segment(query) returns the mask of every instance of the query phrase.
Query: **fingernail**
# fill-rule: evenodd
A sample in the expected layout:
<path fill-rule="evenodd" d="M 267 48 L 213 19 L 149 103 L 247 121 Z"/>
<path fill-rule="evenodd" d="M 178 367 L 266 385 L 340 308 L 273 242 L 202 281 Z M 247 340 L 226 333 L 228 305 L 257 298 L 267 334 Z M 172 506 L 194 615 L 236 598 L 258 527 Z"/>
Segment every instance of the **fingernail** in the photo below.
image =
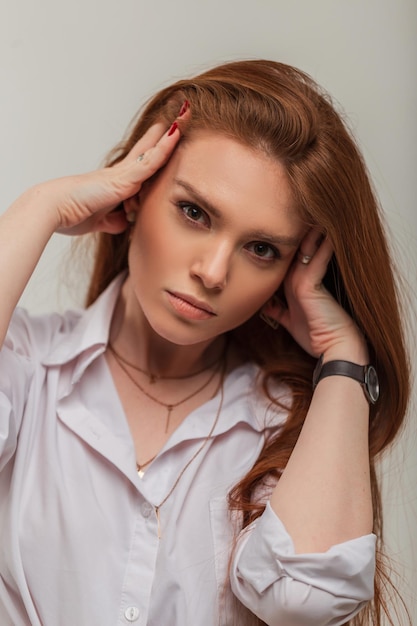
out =
<path fill-rule="evenodd" d="M 176 123 L 175 121 L 171 126 L 168 132 L 168 136 L 171 136 L 175 131 L 178 127 L 177 121 Z"/>
<path fill-rule="evenodd" d="M 188 109 L 190 105 L 188 100 L 185 100 L 182 105 L 178 115 L 178 117 L 182 117 L 186 112 Z"/>

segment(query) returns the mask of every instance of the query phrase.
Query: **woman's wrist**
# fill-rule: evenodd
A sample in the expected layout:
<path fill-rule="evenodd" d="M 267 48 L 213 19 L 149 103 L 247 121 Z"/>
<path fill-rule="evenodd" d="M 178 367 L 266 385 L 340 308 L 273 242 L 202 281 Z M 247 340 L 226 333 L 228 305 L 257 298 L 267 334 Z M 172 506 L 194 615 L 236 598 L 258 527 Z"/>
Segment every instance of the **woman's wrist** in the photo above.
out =
<path fill-rule="evenodd" d="M 336 360 L 342 360 L 351 362 L 360 365 L 365 365 L 369 364 L 369 351 L 364 338 L 359 338 L 359 337 L 350 341 L 341 342 L 331 346 L 322 353 L 322 362 L 325 363 Z"/>
<path fill-rule="evenodd" d="M 374 404 L 378 401 L 380 393 L 378 375 L 374 367 L 369 362 L 369 353 L 364 338 L 360 342 L 354 341 L 334 347 L 321 355 L 316 365 L 313 375 L 313 391 L 320 381 L 329 377 L 337 376 L 345 379 L 349 378 L 359 383 L 363 389 L 366 399 L 370 404 Z"/>
<path fill-rule="evenodd" d="M 60 221 L 59 212 L 53 200 L 52 194 L 48 193 L 45 188 L 45 184 L 32 187 L 23 193 L 11 206 L 8 211 L 13 212 L 25 225 L 35 223 L 40 228 L 44 227 L 51 235 L 60 228 Z"/>

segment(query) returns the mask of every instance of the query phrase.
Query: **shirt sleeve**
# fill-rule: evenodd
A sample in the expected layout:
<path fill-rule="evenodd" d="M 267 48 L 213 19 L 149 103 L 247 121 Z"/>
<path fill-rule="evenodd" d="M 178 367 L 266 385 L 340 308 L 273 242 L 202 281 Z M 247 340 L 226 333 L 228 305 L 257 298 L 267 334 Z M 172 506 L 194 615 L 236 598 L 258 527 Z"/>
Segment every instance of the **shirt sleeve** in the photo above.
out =
<path fill-rule="evenodd" d="M 41 356 L 50 345 L 51 329 L 58 324 L 58 316 L 45 316 L 32 319 L 24 309 L 16 309 L 9 326 L 8 332 L 0 352 L 0 472 L 15 452 L 20 427 L 35 373 L 35 363 L 39 362 Z"/>
<path fill-rule="evenodd" d="M 19 431 L 26 401 L 29 391 L 33 370 L 30 360 L 25 356 L 15 352 L 7 346 L 3 346 L 0 352 L 0 472 L 13 454 L 15 450 Z"/>
<path fill-rule="evenodd" d="M 262 516 L 241 533 L 231 567 L 231 584 L 233 592 L 241 602 L 269 626 L 335 626 L 343 624 L 361 610 L 373 596 L 375 567 L 375 536 L 371 534 L 333 546 L 326 553 L 296 554 L 291 538 L 280 520 L 268 503 Z"/>

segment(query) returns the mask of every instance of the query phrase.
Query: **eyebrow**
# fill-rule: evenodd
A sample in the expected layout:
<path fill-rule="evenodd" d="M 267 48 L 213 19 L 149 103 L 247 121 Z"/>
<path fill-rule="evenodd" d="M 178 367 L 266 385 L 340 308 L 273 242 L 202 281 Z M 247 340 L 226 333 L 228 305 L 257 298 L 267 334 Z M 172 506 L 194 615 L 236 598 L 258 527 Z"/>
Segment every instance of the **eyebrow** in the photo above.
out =
<path fill-rule="evenodd" d="M 281 245 L 293 247 L 298 247 L 302 238 L 298 237 L 283 235 L 276 235 L 259 230 L 253 230 L 248 233 L 248 237 L 255 240 L 259 240 L 276 245 Z M 222 213 L 208 200 L 189 183 L 179 178 L 175 178 L 174 181 L 176 185 L 181 187 L 189 193 L 199 205 L 206 209 L 215 217 L 219 219 L 222 217 Z"/>

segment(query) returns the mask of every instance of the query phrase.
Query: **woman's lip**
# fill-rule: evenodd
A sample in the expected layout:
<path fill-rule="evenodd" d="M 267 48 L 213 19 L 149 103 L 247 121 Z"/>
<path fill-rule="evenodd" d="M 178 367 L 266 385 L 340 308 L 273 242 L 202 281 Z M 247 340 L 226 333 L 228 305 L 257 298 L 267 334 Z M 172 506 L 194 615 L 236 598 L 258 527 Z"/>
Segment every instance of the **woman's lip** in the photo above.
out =
<path fill-rule="evenodd" d="M 214 311 L 210 305 L 205 302 L 198 299 L 192 296 L 178 292 L 174 292 L 168 291 L 168 295 L 169 294 L 177 298 L 194 307 L 210 314 L 211 315 L 216 315 Z"/>

